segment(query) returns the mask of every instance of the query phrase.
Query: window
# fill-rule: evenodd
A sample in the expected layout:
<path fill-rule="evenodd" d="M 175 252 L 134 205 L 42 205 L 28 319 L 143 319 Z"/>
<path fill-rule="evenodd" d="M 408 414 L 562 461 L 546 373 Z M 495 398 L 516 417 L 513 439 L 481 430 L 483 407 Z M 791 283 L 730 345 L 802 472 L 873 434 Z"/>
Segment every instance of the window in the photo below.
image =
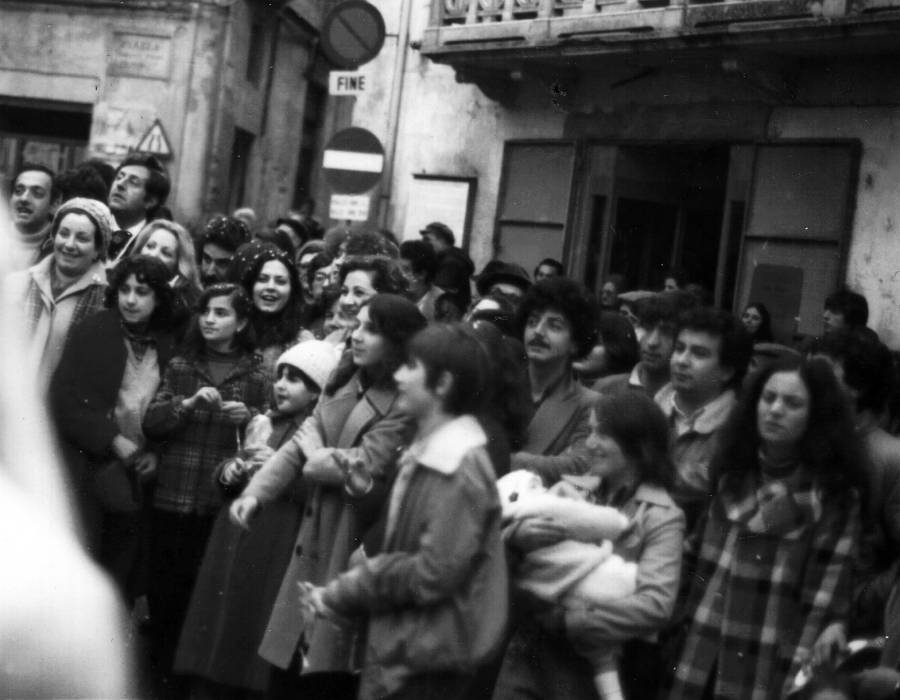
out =
<path fill-rule="evenodd" d="M 541 143 L 521 143 L 511 142 L 506 145 L 495 236 L 495 244 L 498 258 L 521 265 L 530 272 L 545 257 L 564 260 L 565 236 L 575 160 L 575 146 L 569 142 Z"/>

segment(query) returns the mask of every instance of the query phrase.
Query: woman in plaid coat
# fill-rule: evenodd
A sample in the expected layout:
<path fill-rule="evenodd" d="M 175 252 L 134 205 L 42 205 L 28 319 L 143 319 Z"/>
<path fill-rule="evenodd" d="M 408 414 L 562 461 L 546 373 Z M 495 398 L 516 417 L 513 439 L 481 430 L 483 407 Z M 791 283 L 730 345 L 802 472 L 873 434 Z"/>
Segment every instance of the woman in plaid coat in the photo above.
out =
<path fill-rule="evenodd" d="M 716 463 L 717 484 L 714 499 L 686 548 L 682 582 L 681 643 L 670 667 L 668 699 L 722 698 L 779 699 L 791 688 L 798 671 L 808 662 L 816 664 L 828 659 L 833 648 L 842 642 L 849 608 L 853 556 L 859 531 L 859 496 L 853 478 L 859 471 L 858 450 L 848 412 L 829 364 L 816 359 L 803 363 L 778 364 L 761 373 L 726 426 Z"/>

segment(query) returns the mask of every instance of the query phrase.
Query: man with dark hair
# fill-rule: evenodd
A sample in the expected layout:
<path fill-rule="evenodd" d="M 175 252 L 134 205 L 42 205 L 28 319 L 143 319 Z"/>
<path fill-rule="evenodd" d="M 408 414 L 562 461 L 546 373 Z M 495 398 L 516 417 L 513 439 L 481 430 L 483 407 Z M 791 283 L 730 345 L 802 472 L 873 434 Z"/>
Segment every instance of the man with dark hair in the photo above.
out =
<path fill-rule="evenodd" d="M 57 179 L 62 201 L 77 197 L 83 197 L 97 200 L 106 204 L 108 196 L 109 188 L 98 171 L 93 166 L 82 164 L 61 174 Z"/>
<path fill-rule="evenodd" d="M 474 265 L 468 255 L 462 250 L 455 246 L 455 237 L 452 231 L 446 224 L 439 222 L 431 222 L 419 232 L 422 238 L 433 247 L 437 255 L 437 269 L 433 282 L 453 298 L 458 301 L 462 309 L 467 308 L 471 301 L 470 279 L 475 270 Z"/>
<path fill-rule="evenodd" d="M 554 277 L 560 277 L 565 276 L 565 272 L 564 267 L 561 262 L 552 258 L 545 258 L 539 262 L 534 271 L 533 276 L 535 282 Z"/>
<path fill-rule="evenodd" d="M 249 230 L 244 222 L 233 217 L 223 216 L 212 217 L 206 225 L 200 238 L 198 244 L 201 280 L 204 286 L 222 282 L 228 282 L 232 259 L 238 248 L 249 241 L 251 236 Z"/>
<path fill-rule="evenodd" d="M 573 379 L 572 362 L 588 353 L 595 343 L 597 336 L 598 307 L 595 300 L 583 286 L 572 280 L 560 277 L 539 282 L 528 290 L 519 309 L 518 317 L 528 362 L 528 374 L 534 410 L 521 451 L 514 454 L 511 461 L 511 469 L 526 469 L 539 474 L 547 485 L 554 483 L 564 474 L 582 473 L 587 466 L 584 456 L 584 444 L 589 432 L 589 415 L 598 394 L 582 386 Z"/>
<path fill-rule="evenodd" d="M 137 235 L 146 223 L 155 217 L 156 210 L 164 205 L 169 194 L 171 185 L 167 172 L 160 161 L 154 155 L 143 153 L 134 153 L 127 156 L 118 167 L 109 194 L 109 207 L 119 228 L 113 235 L 107 255 L 111 265 L 129 254 Z"/>
<path fill-rule="evenodd" d="M 25 163 L 17 171 L 14 178 L 9 202 L 15 233 L 13 244 L 10 248 L 11 269 L 22 270 L 31 267 L 52 252 L 52 240 L 49 236 L 53 214 L 60 201 L 59 192 L 53 171 L 42 165 L 31 163 Z"/>
<path fill-rule="evenodd" d="M 868 320 L 868 305 L 865 297 L 845 287 L 830 295 L 825 301 L 823 314 L 824 328 L 825 335 L 842 328 L 864 327 Z"/>
<path fill-rule="evenodd" d="M 403 242 L 400 246 L 400 266 L 409 284 L 409 297 L 416 305 L 429 322 L 434 321 L 436 312 L 436 301 L 445 291 L 434 285 L 433 281 L 437 270 L 437 256 L 432 246 L 425 241 L 412 240 Z"/>
<path fill-rule="evenodd" d="M 652 398 L 670 380 L 670 362 L 674 346 L 678 310 L 670 295 L 661 294 L 644 300 L 638 307 L 638 321 L 637 334 L 639 339 L 640 359 L 629 374 L 619 374 L 601 378 L 594 384 L 593 389 L 602 394 L 615 394 L 630 390 L 639 390 L 645 392 Z"/>
<path fill-rule="evenodd" d="M 739 319 L 726 312 L 707 307 L 700 307 L 686 312 L 680 317 L 670 364 L 670 382 L 657 393 L 655 399 L 668 418 L 672 434 L 672 457 L 676 467 L 676 482 L 672 496 L 685 513 L 690 531 L 711 497 L 709 466 L 714 451 L 717 432 L 726 421 L 736 401 L 736 392 L 746 373 L 752 353 L 752 341 Z"/>

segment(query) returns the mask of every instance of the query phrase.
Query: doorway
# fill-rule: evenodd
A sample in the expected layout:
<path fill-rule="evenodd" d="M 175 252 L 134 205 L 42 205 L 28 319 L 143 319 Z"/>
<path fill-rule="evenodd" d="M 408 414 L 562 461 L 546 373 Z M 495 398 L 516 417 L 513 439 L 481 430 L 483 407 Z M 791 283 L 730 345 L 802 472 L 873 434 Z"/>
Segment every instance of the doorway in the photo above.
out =
<path fill-rule="evenodd" d="M 608 241 L 608 273 L 621 273 L 630 289 L 661 289 L 667 273 L 672 267 L 683 270 L 688 281 L 701 285 L 710 295 L 715 288 L 729 164 L 728 146 L 706 145 L 679 145 L 675 146 L 622 146 L 618 150 Z"/>

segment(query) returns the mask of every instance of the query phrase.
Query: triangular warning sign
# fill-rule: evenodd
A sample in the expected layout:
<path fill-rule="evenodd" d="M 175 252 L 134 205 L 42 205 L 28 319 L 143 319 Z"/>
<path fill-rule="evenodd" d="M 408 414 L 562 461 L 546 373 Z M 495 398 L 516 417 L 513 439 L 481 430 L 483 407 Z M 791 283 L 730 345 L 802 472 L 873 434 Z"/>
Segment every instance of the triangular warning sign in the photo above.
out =
<path fill-rule="evenodd" d="M 134 148 L 135 151 L 153 154 L 164 158 L 171 157 L 172 153 L 170 143 L 159 119 L 156 119 L 149 129 L 141 138 L 138 143 Z"/>

